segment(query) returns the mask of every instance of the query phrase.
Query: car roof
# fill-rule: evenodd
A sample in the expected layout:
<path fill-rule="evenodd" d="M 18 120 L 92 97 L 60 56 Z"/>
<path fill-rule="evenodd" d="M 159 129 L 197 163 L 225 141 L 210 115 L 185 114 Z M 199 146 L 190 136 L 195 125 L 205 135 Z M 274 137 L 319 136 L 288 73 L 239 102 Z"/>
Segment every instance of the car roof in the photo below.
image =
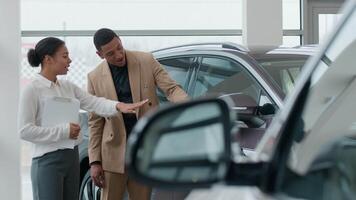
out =
<path fill-rule="evenodd" d="M 232 49 L 242 51 L 247 51 L 249 50 L 245 47 L 236 43 L 230 42 L 205 42 L 203 43 L 192 43 L 180 45 L 173 46 L 156 50 L 151 53 L 155 53 L 163 52 L 178 51 L 182 51 L 197 50 L 220 49 Z"/>
<path fill-rule="evenodd" d="M 279 55 L 283 54 L 288 55 L 304 55 L 309 56 L 313 54 L 316 50 L 317 45 L 310 45 L 291 47 L 286 47 L 264 46 L 256 46 L 248 48 L 242 45 L 236 43 L 230 42 L 207 42 L 203 43 L 194 43 L 174 46 L 156 50 L 151 52 L 157 57 L 163 57 L 161 56 L 177 53 L 199 53 L 199 51 L 206 51 L 215 52 L 213 51 L 225 52 L 234 54 L 246 54 L 257 59 L 261 58 L 272 57 L 275 55 Z"/>

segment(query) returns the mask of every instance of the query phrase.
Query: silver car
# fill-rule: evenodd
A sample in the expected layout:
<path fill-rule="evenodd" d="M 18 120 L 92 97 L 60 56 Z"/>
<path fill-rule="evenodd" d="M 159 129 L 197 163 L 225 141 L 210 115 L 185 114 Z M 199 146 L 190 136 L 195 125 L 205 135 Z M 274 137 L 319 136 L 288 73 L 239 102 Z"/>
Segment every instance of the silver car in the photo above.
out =
<path fill-rule="evenodd" d="M 256 154 L 250 159 L 239 159 L 232 148 L 231 143 L 231 134 L 239 130 L 234 124 L 235 116 L 231 108 L 234 104 L 221 98 L 196 100 L 164 108 L 140 121 L 129 138 L 129 149 L 126 162 L 130 175 L 151 186 L 177 189 L 182 188 L 212 188 L 193 191 L 186 199 L 203 199 L 356 199 L 356 113 L 354 109 L 356 102 L 356 69 L 355 65 L 356 45 L 356 35 L 354 30 L 356 26 L 356 0 L 349 0 L 343 10 L 344 15 L 338 27 L 328 42 L 321 46 L 318 52 L 307 64 L 301 74 L 294 90 L 287 98 L 285 104 L 273 121 L 270 127 L 256 148 Z"/>
<path fill-rule="evenodd" d="M 234 43 L 199 43 L 170 47 L 152 52 L 155 57 L 168 72 L 173 79 L 177 81 L 190 96 L 194 98 L 205 96 L 218 96 L 224 99 L 232 99 L 234 104 L 232 107 L 239 118 L 235 123 L 239 125 L 240 131 L 231 138 L 234 141 L 238 142 L 243 149 L 242 154 L 252 155 L 256 146 L 263 136 L 275 114 L 282 107 L 285 96 L 291 92 L 298 77 L 307 59 L 315 52 L 316 46 L 312 45 L 289 48 L 262 48 L 249 50 L 242 46 Z M 83 143 L 79 146 L 81 169 L 81 180 L 80 199 L 100 199 L 100 189 L 93 185 L 90 177 L 88 153 L 88 127 L 86 114 L 82 113 L 82 120 L 81 124 L 83 135 Z M 153 199 L 157 200 L 164 199 L 183 199 L 187 194 L 189 190 L 182 192 L 167 192 L 160 190 L 154 190 Z M 162 103 L 167 101 L 162 93 L 158 91 L 159 96 Z"/>
<path fill-rule="evenodd" d="M 216 96 L 234 100 L 234 104 L 232 107 L 239 115 L 240 132 L 233 139 L 238 141 L 247 154 L 253 151 L 268 127 L 274 115 L 278 109 L 282 107 L 285 96 L 291 92 L 298 77 L 307 59 L 315 52 L 316 46 L 312 45 L 289 48 L 278 47 L 247 49 L 240 45 L 233 43 L 199 43 L 176 46 L 155 51 L 153 53 L 156 58 L 165 68 L 173 79 L 177 81 L 189 95 L 194 98 L 204 96 Z M 161 101 L 166 101 L 161 92 L 160 94 Z"/>

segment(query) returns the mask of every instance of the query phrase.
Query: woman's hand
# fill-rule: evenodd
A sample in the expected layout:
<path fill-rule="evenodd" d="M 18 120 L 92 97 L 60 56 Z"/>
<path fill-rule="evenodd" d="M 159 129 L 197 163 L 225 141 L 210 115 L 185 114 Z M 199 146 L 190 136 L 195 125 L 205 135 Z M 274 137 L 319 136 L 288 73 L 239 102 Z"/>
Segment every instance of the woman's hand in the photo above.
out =
<path fill-rule="evenodd" d="M 123 103 L 121 102 L 117 103 L 116 108 L 123 113 L 136 113 L 136 109 L 142 106 L 149 101 L 148 100 L 147 98 L 146 100 L 140 101 L 142 102 L 132 103 Z"/>
<path fill-rule="evenodd" d="M 79 124 L 71 123 L 70 124 L 70 132 L 69 137 L 70 139 L 74 139 L 74 140 L 78 139 L 79 134 L 81 129 Z"/>

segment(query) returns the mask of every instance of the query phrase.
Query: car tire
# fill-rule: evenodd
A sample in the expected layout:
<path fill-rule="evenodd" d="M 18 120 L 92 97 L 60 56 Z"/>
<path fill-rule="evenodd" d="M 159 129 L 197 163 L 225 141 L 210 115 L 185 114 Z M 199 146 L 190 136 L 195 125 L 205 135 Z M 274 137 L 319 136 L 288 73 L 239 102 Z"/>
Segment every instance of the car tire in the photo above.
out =
<path fill-rule="evenodd" d="M 88 170 L 84 176 L 81 183 L 79 196 L 79 200 L 100 200 L 101 190 L 99 187 L 95 186 L 91 178 L 90 173 L 90 169 L 88 169 Z"/>

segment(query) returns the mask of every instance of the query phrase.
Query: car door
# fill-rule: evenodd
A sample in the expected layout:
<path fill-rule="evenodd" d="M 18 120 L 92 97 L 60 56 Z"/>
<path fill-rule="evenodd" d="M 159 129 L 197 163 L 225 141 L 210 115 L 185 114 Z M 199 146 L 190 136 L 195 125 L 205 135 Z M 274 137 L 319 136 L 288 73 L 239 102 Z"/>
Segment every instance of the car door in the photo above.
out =
<path fill-rule="evenodd" d="M 356 25 L 356 1 L 349 1 L 344 8 L 345 13 L 342 21 L 330 39 L 329 43 L 323 45 L 321 51 L 309 61 L 294 92 L 286 100 L 284 111 L 272 125 L 270 130 L 257 148 L 258 159 L 268 160 L 270 164 L 268 173 L 274 176 L 265 176 L 269 191 L 281 191 L 299 199 L 354 199 L 356 194 L 356 161 L 355 157 L 356 149 L 356 131 L 355 123 L 356 115 L 354 109 L 356 94 L 355 64 L 356 38 L 354 29 Z"/>
<path fill-rule="evenodd" d="M 206 96 L 217 96 L 221 98 L 230 98 L 234 104 L 232 107 L 239 116 L 240 121 L 235 122 L 239 124 L 240 129 L 238 134 L 236 134 L 236 139 L 243 148 L 253 150 L 256 146 L 258 142 L 265 132 L 275 112 L 277 106 L 272 102 L 270 97 L 256 80 L 245 68 L 242 64 L 230 58 L 219 56 L 202 56 L 198 67 L 196 73 L 193 73 L 193 81 L 190 86 L 190 92 L 193 97 Z"/>
<path fill-rule="evenodd" d="M 173 57 L 164 57 L 157 59 L 160 63 L 165 69 L 169 74 L 172 79 L 175 80 L 187 93 L 190 83 L 193 66 L 197 58 L 193 56 L 175 56 Z M 168 101 L 163 93 L 159 88 L 158 90 L 158 96 L 159 98 L 161 103 L 166 102 Z"/>

